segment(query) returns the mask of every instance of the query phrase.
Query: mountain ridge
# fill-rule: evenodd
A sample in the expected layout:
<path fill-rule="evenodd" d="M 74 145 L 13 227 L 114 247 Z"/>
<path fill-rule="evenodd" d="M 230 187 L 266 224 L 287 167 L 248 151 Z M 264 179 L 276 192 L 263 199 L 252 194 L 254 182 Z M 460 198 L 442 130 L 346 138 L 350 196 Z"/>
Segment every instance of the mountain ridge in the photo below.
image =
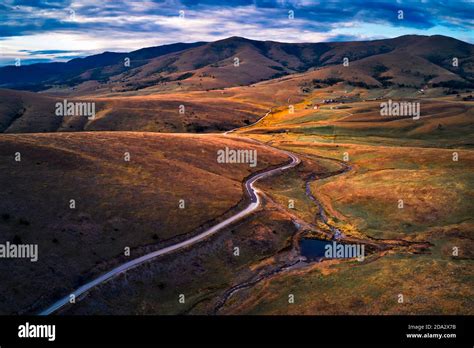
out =
<path fill-rule="evenodd" d="M 405 35 L 395 38 L 365 41 L 305 43 L 289 43 L 273 41 L 261 41 L 238 37 L 231 37 L 213 42 L 179 43 L 145 48 L 126 53 L 108 52 L 72 60 L 65 63 L 42 63 L 17 67 L 11 66 L 0 68 L 0 87 L 69 95 L 105 94 L 138 91 L 156 92 L 190 90 L 209 90 L 248 85 L 297 73 L 307 73 L 317 80 L 336 79 L 372 87 L 382 87 L 390 84 L 420 88 L 428 83 L 456 87 L 471 87 L 474 83 L 474 45 L 446 36 Z M 401 62 L 410 62 L 414 69 L 407 68 Z M 124 64 L 125 57 L 130 59 L 129 67 Z M 452 64 L 455 57 L 459 63 L 457 67 Z M 343 60 L 347 60 L 349 67 L 342 66 Z M 374 64 L 380 70 L 372 72 Z"/>

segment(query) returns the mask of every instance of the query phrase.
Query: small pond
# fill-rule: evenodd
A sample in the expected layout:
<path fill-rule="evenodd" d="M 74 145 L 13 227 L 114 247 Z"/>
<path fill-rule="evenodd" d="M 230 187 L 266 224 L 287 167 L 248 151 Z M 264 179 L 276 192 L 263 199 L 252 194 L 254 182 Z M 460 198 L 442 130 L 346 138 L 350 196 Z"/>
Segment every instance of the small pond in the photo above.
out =
<path fill-rule="evenodd" d="M 325 246 L 332 243 L 332 241 L 321 240 L 308 238 L 302 238 L 300 242 L 301 255 L 305 257 L 309 260 L 316 260 L 325 257 Z"/>

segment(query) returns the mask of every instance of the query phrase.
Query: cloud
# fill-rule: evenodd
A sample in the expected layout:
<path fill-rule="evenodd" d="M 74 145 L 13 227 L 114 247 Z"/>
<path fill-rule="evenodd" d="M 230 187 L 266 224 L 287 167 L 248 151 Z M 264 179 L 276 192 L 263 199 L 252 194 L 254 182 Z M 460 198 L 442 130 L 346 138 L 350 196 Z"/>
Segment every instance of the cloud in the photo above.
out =
<path fill-rule="evenodd" d="M 352 0 L 340 1 L 328 0 L 322 1 L 300 0 L 232 0 L 223 2 L 219 0 L 192 1 L 188 0 L 106 0 L 99 2 L 92 0 L 4 0 L 0 6 L 0 33 L 1 61 L 14 58 L 64 60 L 69 56 L 60 51 L 78 50 L 86 55 L 106 51 L 128 51 L 139 48 L 177 42 L 212 41 L 232 36 L 241 36 L 254 39 L 290 42 L 301 42 L 363 40 L 387 37 L 394 37 L 405 34 L 448 35 L 463 40 L 473 41 L 472 33 L 474 29 L 474 4 L 470 1 L 394 1 L 390 0 L 370 1 Z M 403 19 L 399 19 L 399 11 L 403 11 Z M 294 18 L 289 18 L 289 11 L 293 11 Z M 185 15 L 180 19 L 180 10 Z"/>
<path fill-rule="evenodd" d="M 27 52 L 33 54 L 57 54 L 61 53 L 61 54 L 74 52 L 76 51 L 60 50 L 20 50 L 20 52 Z"/>

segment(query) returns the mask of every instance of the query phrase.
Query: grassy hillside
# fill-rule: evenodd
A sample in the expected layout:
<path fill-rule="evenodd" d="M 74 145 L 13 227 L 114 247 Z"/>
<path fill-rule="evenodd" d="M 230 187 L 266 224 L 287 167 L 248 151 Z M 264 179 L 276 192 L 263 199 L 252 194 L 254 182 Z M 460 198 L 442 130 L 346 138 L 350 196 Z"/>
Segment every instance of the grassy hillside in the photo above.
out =
<path fill-rule="evenodd" d="M 47 91 L 51 93 L 74 95 L 101 94 L 113 92 L 206 90 L 248 85 L 290 74 L 308 72 L 310 78 L 319 80 L 340 79 L 370 86 L 392 85 L 420 87 L 426 84 L 457 87 L 472 87 L 474 80 L 474 50 L 473 45 L 451 38 L 442 36 L 424 36 L 410 35 L 391 39 L 355 42 L 315 43 L 284 43 L 269 41 L 258 41 L 237 37 L 233 37 L 209 43 L 179 44 L 148 48 L 128 53 L 105 53 L 64 63 L 40 64 L 22 67 L 5 67 L 0 69 L 0 87 Z M 130 58 L 130 66 L 124 65 L 124 58 Z M 457 58 L 459 65 L 453 66 L 453 58 Z M 341 65 L 346 58 L 350 66 Z"/>
<path fill-rule="evenodd" d="M 242 133 L 292 133 L 301 138 L 314 137 L 318 142 L 331 143 L 390 144 L 396 146 L 410 145 L 436 147 L 473 147 L 472 136 L 474 130 L 474 103 L 466 99 L 468 92 L 457 95 L 444 95 L 439 91 L 428 90 L 424 93 L 411 89 L 381 89 L 376 92 L 362 88 L 351 88 L 342 82 L 334 86 L 317 89 L 292 103 L 274 109 L 265 119 L 253 126 L 242 129 Z M 381 104 L 390 100 L 414 103 L 419 103 L 420 115 L 419 120 L 409 116 L 381 116 Z M 294 111 L 290 112 L 289 105 L 293 105 Z"/>
<path fill-rule="evenodd" d="M 316 263 L 270 276 L 236 293 L 226 304 L 221 313 L 226 314 L 457 314 L 472 314 L 472 279 L 473 239 L 470 233 L 473 227 L 472 212 L 472 190 L 474 159 L 471 149 L 448 149 L 392 146 L 389 138 L 385 147 L 383 137 L 379 138 L 377 146 L 343 143 L 321 143 L 317 136 L 288 133 L 258 135 L 247 132 L 249 136 L 293 152 L 318 159 L 331 158 L 342 161 L 346 152 L 349 156 L 347 163 L 351 169 L 345 174 L 310 182 L 311 192 L 320 202 L 331 225 L 335 226 L 348 238 L 367 239 L 379 242 L 396 241 L 429 243 L 427 250 L 414 252 L 403 247 L 371 254 L 365 262 L 333 260 Z M 265 188 L 284 206 L 289 199 L 297 199 L 297 213 L 308 221 L 314 220 L 315 206 L 306 202 L 301 187 L 289 183 L 287 177 L 285 182 Z M 289 293 L 295 296 L 295 304 L 288 304 Z M 453 150 L 459 154 L 459 161 L 452 161 Z M 404 303 L 398 303 L 400 293 L 404 296 Z M 453 248 L 457 248 L 459 254 L 453 255 Z M 403 200 L 403 207 L 399 208 L 399 199 Z"/>
<path fill-rule="evenodd" d="M 287 161 L 287 157 L 268 148 L 241 140 L 220 136 L 172 135 L 150 133 L 116 132 L 91 132 L 18 135 L 2 135 L 0 139 L 1 182 L 9 183 L 0 194 L 0 233 L 2 240 L 39 244 L 39 261 L 33 264 L 26 260 L 14 260 L 1 263 L 0 298 L 15 298 L 15 301 L 5 301 L 1 313 L 29 312 L 48 303 L 119 261 L 125 261 L 124 248 L 130 246 L 132 257 L 137 257 L 146 251 L 178 240 L 230 214 L 236 205 L 243 204 L 242 181 L 254 171 Z M 257 149 L 258 167 L 250 168 L 248 164 L 217 164 L 217 150 L 226 147 L 237 149 Z M 21 155 L 21 162 L 15 162 L 14 157 L 18 151 Z M 123 160 L 125 152 L 130 153 L 130 161 Z M 70 208 L 70 199 L 75 199 L 75 209 Z M 185 203 L 184 209 L 178 208 L 181 198 Z"/>
<path fill-rule="evenodd" d="M 164 132 L 183 132 L 196 133 L 228 130 L 253 123 L 267 111 L 266 106 L 259 103 L 249 103 L 238 98 L 228 97 L 228 94 L 216 93 L 210 95 L 198 92 L 193 93 L 144 96 L 115 96 L 100 98 L 94 96 L 73 98 L 40 94 L 30 92 L 9 90 L 0 90 L 0 97 L 2 101 L 0 105 L 0 132 L 9 133 L 54 132 L 101 131 L 141 131 Z M 83 116 L 55 116 L 56 103 L 63 103 L 64 99 L 70 102 L 86 102 L 95 103 L 96 116 L 93 120 Z"/>

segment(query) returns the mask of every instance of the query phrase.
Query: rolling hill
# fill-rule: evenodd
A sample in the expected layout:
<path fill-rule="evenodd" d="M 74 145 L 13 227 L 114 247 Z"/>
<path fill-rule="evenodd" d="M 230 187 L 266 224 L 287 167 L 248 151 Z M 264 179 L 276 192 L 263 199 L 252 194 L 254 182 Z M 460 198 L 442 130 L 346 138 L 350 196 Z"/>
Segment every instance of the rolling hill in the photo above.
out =
<path fill-rule="evenodd" d="M 67 97 L 66 101 L 89 102 L 95 103 L 96 117 L 92 119 L 80 116 L 62 117 L 55 116 L 55 106 L 58 102 L 62 103 L 66 97 L 23 91 L 0 89 L 0 132 L 9 133 L 63 132 L 80 131 L 143 131 L 166 132 L 204 132 L 228 130 L 255 122 L 267 109 L 262 105 L 249 103 L 243 100 L 235 99 L 227 99 L 225 95 L 204 96 L 203 93 L 173 94 L 160 94 L 153 96 L 133 96 L 100 98 L 93 96 L 71 98 Z M 180 114 L 180 106 L 185 106 L 184 113 Z"/>
<path fill-rule="evenodd" d="M 441 36 L 422 36 L 411 35 L 391 39 L 360 42 L 310 43 L 282 43 L 270 41 L 258 41 L 234 37 L 210 43 L 177 44 L 143 49 L 128 53 L 105 53 L 63 63 L 37 64 L 26 66 L 0 68 L 0 85 L 11 89 L 0 89 L 0 132 L 11 133 L 71 131 L 102 131 L 107 130 L 173 132 L 206 132 L 223 131 L 251 124 L 272 108 L 313 100 L 317 102 L 319 96 L 334 97 L 334 88 L 355 91 L 346 95 L 361 101 L 393 96 L 395 92 L 407 98 L 418 97 L 418 88 L 428 89 L 431 97 L 436 97 L 444 93 L 455 94 L 459 91 L 468 91 L 474 87 L 474 46 L 452 38 Z M 70 117 L 55 116 L 55 104 L 64 100 L 95 102 L 96 116 L 93 120 L 78 116 Z M 124 58 L 130 58 L 130 68 L 123 65 Z M 31 91 L 19 91 L 10 88 L 25 88 Z M 349 66 L 341 64 L 348 57 Z M 185 107 L 185 113 L 178 112 L 181 106 Z M 459 66 L 452 66 L 456 57 Z"/>
<path fill-rule="evenodd" d="M 20 240 L 41 245 L 41 256 L 33 268 L 27 263 L 16 264 L 12 270 L 12 264 L 4 262 L 0 264 L 0 298 L 18 297 L 0 309 L 1 314 L 34 312 L 49 303 L 62 292 L 78 286 L 87 278 L 99 273 L 123 257 L 124 246 L 130 246 L 132 258 L 160 244 L 167 245 L 195 234 L 217 221 L 223 220 L 248 203 L 241 182 L 252 173 L 287 161 L 286 156 L 277 150 L 243 139 L 235 139 L 219 135 L 169 134 L 130 132 L 82 132 L 78 133 L 60 133 L 3 135 L 0 139 L 0 174 L 2 182 L 9 182 L 9 188 L 0 192 L 0 233 L 5 240 Z M 217 162 L 217 151 L 226 147 L 254 150 L 259 154 L 257 168 L 252 168 L 247 164 L 235 164 L 223 165 Z M 13 161 L 11 155 L 15 150 L 22 153 L 21 163 Z M 77 202 L 77 209 L 71 209 L 68 202 L 71 197 Z M 130 153 L 130 161 L 124 160 L 124 152 Z M 180 209 L 180 199 L 186 204 Z M 48 295 L 38 297 L 39 292 Z"/>
<path fill-rule="evenodd" d="M 209 43 L 177 44 L 143 49 L 127 53 L 115 53 L 109 52 L 63 63 L 37 64 L 18 67 L 9 66 L 0 69 L 0 87 L 41 91 L 57 94 L 78 95 L 141 91 L 151 92 L 216 89 L 247 85 L 295 73 L 307 73 L 316 80 L 337 79 L 376 87 L 392 85 L 420 87 L 427 84 L 435 86 L 470 87 L 474 84 L 474 45 L 448 37 L 438 35 L 432 36 L 407 35 L 392 39 L 354 42 L 310 43 L 283 43 L 271 41 L 258 41 L 235 37 Z M 126 57 L 130 58 L 130 67 L 123 66 Z M 343 58 L 348 58 L 349 66 L 342 66 Z M 453 58 L 458 59 L 458 66 L 453 66 Z"/>
<path fill-rule="evenodd" d="M 71 86 L 77 85 L 89 80 L 103 81 L 114 75 L 121 73 L 127 69 L 124 63 L 125 58 L 130 58 L 130 67 L 136 67 L 145 64 L 151 59 L 171 53 L 184 50 L 204 44 L 203 42 L 190 43 L 192 44 L 180 43 L 140 49 L 129 53 L 123 53 L 107 52 L 82 58 L 73 59 L 65 63 L 41 63 L 16 67 L 17 66 L 8 66 L 0 69 L 0 85 L 6 87 L 36 91 L 43 90 L 55 84 L 61 84 Z"/>

